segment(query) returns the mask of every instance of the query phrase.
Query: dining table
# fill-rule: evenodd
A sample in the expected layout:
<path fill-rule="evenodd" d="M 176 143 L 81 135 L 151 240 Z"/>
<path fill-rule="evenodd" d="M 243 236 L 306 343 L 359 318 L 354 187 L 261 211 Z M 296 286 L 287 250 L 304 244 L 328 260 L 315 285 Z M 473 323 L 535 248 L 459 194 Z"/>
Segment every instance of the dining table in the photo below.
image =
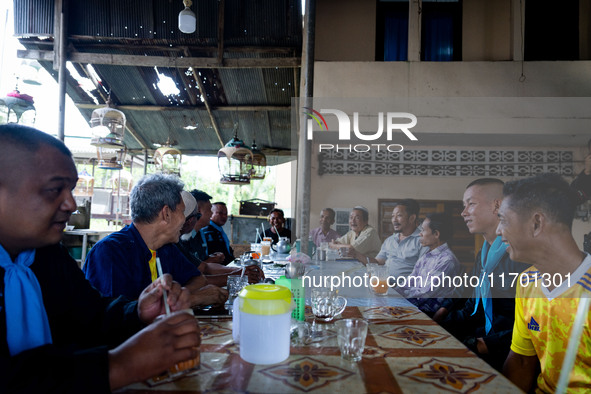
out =
<path fill-rule="evenodd" d="M 337 291 L 349 301 L 344 311 L 331 322 L 317 322 L 309 305 L 309 285 L 306 289 L 305 323 L 293 322 L 295 326 L 303 324 L 310 328 L 310 336 L 307 341 L 292 340 L 289 357 L 281 362 L 269 365 L 255 365 L 241 359 L 239 347 L 232 339 L 232 317 L 198 318 L 202 336 L 200 368 L 176 380 L 161 383 L 143 382 L 130 385 L 116 392 L 129 394 L 228 392 L 269 393 L 431 393 L 435 392 L 456 393 L 516 393 L 520 390 L 501 374 L 477 356 L 425 314 L 402 297 L 392 288 L 386 296 L 375 295 L 368 287 L 356 287 L 341 283 Z M 369 327 L 361 362 L 351 362 L 341 358 L 333 321 L 347 318 L 360 318 L 368 321 Z M 320 261 L 313 260 L 306 264 L 306 276 L 316 279 L 335 276 L 342 278 L 364 277 L 366 267 L 354 260 Z M 276 278 L 281 274 L 280 264 L 264 267 L 265 275 Z"/>

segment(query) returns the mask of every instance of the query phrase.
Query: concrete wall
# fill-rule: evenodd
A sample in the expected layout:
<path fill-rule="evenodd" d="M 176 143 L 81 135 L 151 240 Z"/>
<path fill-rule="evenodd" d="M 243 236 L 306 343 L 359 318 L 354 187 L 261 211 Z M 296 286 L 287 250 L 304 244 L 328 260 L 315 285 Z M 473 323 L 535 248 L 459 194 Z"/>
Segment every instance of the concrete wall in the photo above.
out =
<path fill-rule="evenodd" d="M 317 2 L 315 60 L 367 61 L 375 61 L 376 17 L 376 1 L 343 0 L 322 0 Z"/>
<path fill-rule="evenodd" d="M 588 100 L 591 95 L 591 62 L 525 62 L 526 81 L 520 83 L 521 65 L 517 62 L 468 62 L 436 63 L 412 62 L 315 62 L 315 98 L 323 97 L 352 98 L 435 97 L 443 100 L 447 97 L 474 97 L 474 101 L 484 97 L 574 97 L 578 100 Z M 476 177 L 408 177 L 318 175 L 317 153 L 313 153 L 312 176 L 311 227 L 316 226 L 319 218 L 319 210 L 326 206 L 345 208 L 360 204 L 365 205 L 370 211 L 370 224 L 377 226 L 378 200 L 383 198 L 394 199 L 410 197 L 427 200 L 461 200 L 465 186 Z M 452 133 L 461 130 L 464 139 L 478 140 L 478 133 L 496 131 L 499 141 L 504 141 L 505 149 L 517 137 L 516 133 L 532 133 L 532 146 L 541 146 L 538 140 L 543 135 L 563 147 L 575 152 L 575 161 L 582 161 L 586 150 L 584 145 L 588 139 L 591 126 L 591 118 L 583 112 L 581 116 L 572 115 L 570 107 L 556 108 L 548 107 L 542 110 L 535 121 L 520 119 L 519 113 L 514 114 L 497 130 L 487 122 L 471 124 L 462 105 L 448 108 L 448 119 L 432 119 L 437 126 L 433 133 Z M 582 235 L 591 229 L 591 224 L 577 221 L 573 229 L 578 243 L 582 246 Z M 509 108 L 491 110 L 490 119 L 507 117 Z M 456 141 L 450 140 L 448 148 L 457 147 Z M 492 146 L 474 144 L 475 148 L 492 148 Z M 580 144 L 564 143 L 571 137 Z M 582 166 L 580 162 L 576 164 L 577 173 Z M 556 148 L 551 143 L 543 149 Z M 525 143 L 521 143 L 524 149 L 531 148 Z M 419 148 L 429 148 L 423 142 Z M 546 109 L 549 114 L 544 118 Z"/>
<path fill-rule="evenodd" d="M 376 1 L 320 0 L 317 4 L 314 98 L 442 98 L 445 113 L 439 118 L 428 108 L 419 128 L 421 132 L 439 136 L 438 148 L 470 147 L 487 149 L 498 143 L 501 148 L 531 147 L 568 149 L 575 152 L 576 172 L 580 171 L 591 126 L 591 119 L 584 108 L 573 108 L 569 105 L 555 106 L 552 101 L 538 109 L 532 118 L 506 105 L 490 110 L 481 122 L 470 118 L 469 103 L 454 102 L 445 98 L 575 97 L 574 104 L 585 102 L 591 97 L 591 61 L 557 62 L 520 62 L 520 47 L 519 0 L 467 0 L 463 2 L 462 42 L 463 62 L 375 62 Z M 426 200 L 461 200 L 465 186 L 476 177 L 399 177 L 318 175 L 317 153 L 312 154 L 311 204 L 311 228 L 316 227 L 322 207 L 348 208 L 361 204 L 370 209 L 370 224 L 377 227 L 378 199 L 396 199 L 409 197 Z M 591 0 L 580 0 L 580 59 L 591 59 L 591 47 L 589 15 Z M 582 236 L 591 229 L 590 223 L 576 220 L 573 229 L 576 240 L 582 248 Z M 424 137 L 417 147 L 427 148 Z M 375 108 L 368 104 L 366 111 L 373 114 Z"/>
<path fill-rule="evenodd" d="M 462 60 L 467 61 L 480 61 L 484 60 L 489 61 L 512 60 L 511 42 L 512 38 L 511 31 L 512 20 L 511 13 L 511 0 L 472 0 L 463 2 L 462 39 Z"/>
<path fill-rule="evenodd" d="M 358 0 L 318 0 L 317 5 L 316 38 L 315 58 L 320 61 L 375 61 L 376 29 L 376 1 Z M 492 61 L 519 60 L 521 27 L 518 0 L 469 0 L 463 2 L 462 19 L 462 61 Z M 590 20 L 591 0 L 580 0 L 580 36 L 579 41 L 580 59 L 591 59 L 591 27 Z"/>

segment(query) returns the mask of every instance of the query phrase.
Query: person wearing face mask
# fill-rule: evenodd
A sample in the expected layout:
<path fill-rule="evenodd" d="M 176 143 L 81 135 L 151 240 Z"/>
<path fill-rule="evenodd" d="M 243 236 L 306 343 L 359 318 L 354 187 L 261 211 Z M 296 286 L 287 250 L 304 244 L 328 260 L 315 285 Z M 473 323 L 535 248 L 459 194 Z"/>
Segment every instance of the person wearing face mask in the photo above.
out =
<path fill-rule="evenodd" d="M 268 237 L 272 238 L 272 243 L 274 244 L 278 242 L 280 237 L 287 237 L 291 244 L 291 231 L 284 227 L 286 222 L 283 210 L 276 208 L 270 212 L 268 219 L 271 228 L 266 229 L 263 234 L 263 237 Z"/>
<path fill-rule="evenodd" d="M 170 273 L 185 287 L 191 292 L 191 306 L 223 303 L 227 298 L 227 292 L 219 287 L 209 284 L 201 272 L 173 245 L 178 242 L 186 218 L 195 210 L 196 202 L 191 194 L 183 190 L 183 183 L 178 177 L 171 175 L 154 174 L 144 176 L 131 191 L 130 198 L 132 224 L 102 239 L 91 250 L 83 269 L 87 279 L 105 296 L 117 296 L 122 295 L 136 300 L 142 289 L 157 278 L 156 259 L 160 259 L 164 273 Z"/>
<path fill-rule="evenodd" d="M 329 244 L 331 248 L 340 250 L 343 257 L 352 257 L 360 259 L 361 262 L 366 263 L 366 257 L 374 258 L 380 250 L 381 246 L 381 242 L 377 230 L 368 224 L 369 216 L 367 208 L 360 206 L 355 206 L 351 212 L 349 218 L 349 224 L 350 230 L 344 235 L 335 240 Z"/>

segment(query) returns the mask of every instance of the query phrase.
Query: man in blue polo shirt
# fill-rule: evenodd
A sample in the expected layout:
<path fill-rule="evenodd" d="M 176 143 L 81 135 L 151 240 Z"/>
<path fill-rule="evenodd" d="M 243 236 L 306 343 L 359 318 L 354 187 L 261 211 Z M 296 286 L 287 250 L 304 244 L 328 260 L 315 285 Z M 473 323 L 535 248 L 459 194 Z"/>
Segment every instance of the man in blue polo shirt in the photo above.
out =
<path fill-rule="evenodd" d="M 191 296 L 191 306 L 223 303 L 227 298 L 227 291 L 216 286 L 210 285 L 200 271 L 173 245 L 179 240 L 180 232 L 186 217 L 192 213 L 197 203 L 189 192 L 183 191 L 183 184 L 178 177 L 158 174 L 144 176 L 133 189 L 130 196 L 130 204 L 133 223 L 101 240 L 91 249 L 84 270 L 87 279 L 105 296 L 115 296 L 122 295 L 136 300 L 144 288 L 158 277 L 155 259 L 160 258 L 163 272 L 169 273 L 183 286 L 189 289 Z"/>
<path fill-rule="evenodd" d="M 224 259 L 221 264 L 227 265 L 235 260 L 233 250 L 230 245 L 230 242 L 223 228 L 228 218 L 228 214 L 226 204 L 223 202 L 216 202 L 212 204 L 212 215 L 208 226 L 205 227 L 201 230 L 207 243 L 208 252 L 211 253 L 219 252 L 224 254 Z"/>

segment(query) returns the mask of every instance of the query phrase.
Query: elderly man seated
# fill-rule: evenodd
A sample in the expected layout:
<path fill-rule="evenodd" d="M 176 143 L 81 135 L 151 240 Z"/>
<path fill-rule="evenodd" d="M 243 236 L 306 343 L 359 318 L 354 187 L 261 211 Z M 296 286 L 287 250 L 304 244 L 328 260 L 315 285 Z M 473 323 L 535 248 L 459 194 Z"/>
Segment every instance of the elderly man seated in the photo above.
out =
<path fill-rule="evenodd" d="M 235 275 L 241 273 L 242 268 L 235 268 L 227 267 L 218 263 L 200 260 L 199 249 L 196 250 L 192 247 L 200 244 L 197 242 L 190 242 L 198 237 L 201 239 L 201 230 L 209 220 L 208 209 L 208 205 L 204 203 L 203 196 L 209 196 L 202 191 L 193 190 L 190 194 L 191 199 L 197 196 L 203 201 L 197 201 L 197 206 L 193 212 L 187 217 L 185 223 L 181 229 L 181 240 L 175 245 L 184 255 L 190 261 L 205 275 L 209 283 L 219 286 L 226 286 L 228 275 Z M 245 275 L 248 277 L 249 283 L 257 283 L 264 278 L 264 274 L 261 268 L 255 265 L 245 267 Z M 184 236 L 190 238 L 184 242 L 182 240 Z"/>
<path fill-rule="evenodd" d="M 349 225 L 350 229 L 346 234 L 330 243 L 330 248 L 337 249 L 347 252 L 342 257 L 350 256 L 355 257 L 358 253 L 362 255 L 374 258 L 380 250 L 381 245 L 381 241 L 377 232 L 373 227 L 368 224 L 369 216 L 367 208 L 360 206 L 355 206 L 351 212 L 349 218 Z"/>
<path fill-rule="evenodd" d="M 84 270 L 87 279 L 105 296 L 113 296 L 124 295 L 129 298 L 137 299 L 142 290 L 157 278 L 156 259 L 160 259 L 164 273 L 169 273 L 182 285 L 191 291 L 190 302 L 192 306 L 222 303 L 227 299 L 227 291 L 216 286 L 209 284 L 201 272 L 173 245 L 178 242 L 185 219 L 195 208 L 195 201 L 189 193 L 183 190 L 183 184 L 178 177 L 170 175 L 155 174 L 144 176 L 132 190 L 130 197 L 132 224 L 108 236 L 97 243 L 90 251 Z"/>
<path fill-rule="evenodd" d="M 398 287 L 397 291 L 407 298 L 422 311 L 431 316 L 436 313 L 441 306 L 444 298 L 453 296 L 455 288 L 439 285 L 442 276 L 453 277 L 461 274 L 461 264 L 446 242 L 452 237 L 452 228 L 451 217 L 443 213 L 432 213 L 427 215 L 421 226 L 419 242 L 424 247 L 428 247 L 429 251 L 421 256 L 416 263 L 409 278 L 416 278 L 405 287 Z M 439 277 L 439 281 L 432 278 Z"/>

